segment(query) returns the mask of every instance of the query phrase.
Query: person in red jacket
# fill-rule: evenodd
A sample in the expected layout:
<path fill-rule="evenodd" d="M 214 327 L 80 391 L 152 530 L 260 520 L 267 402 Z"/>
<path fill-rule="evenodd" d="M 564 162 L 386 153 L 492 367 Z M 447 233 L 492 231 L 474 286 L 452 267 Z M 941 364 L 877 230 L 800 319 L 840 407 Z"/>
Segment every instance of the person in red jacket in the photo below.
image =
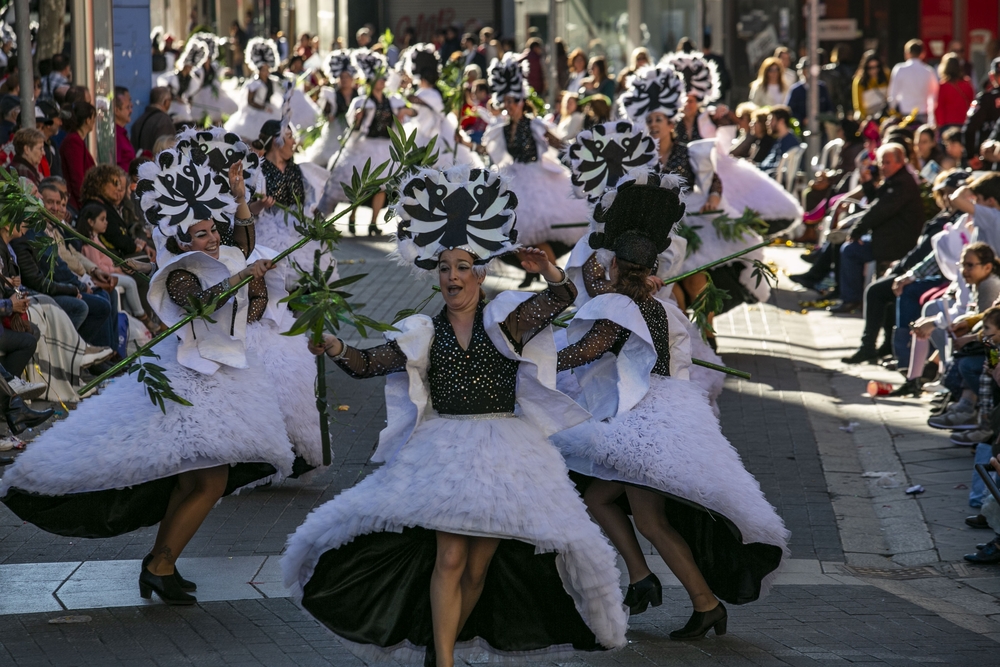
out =
<path fill-rule="evenodd" d="M 951 126 L 962 126 L 965 121 L 968 110 L 975 97 L 975 93 L 969 77 L 965 76 L 962 70 L 961 60 L 954 54 L 947 54 L 942 58 L 939 68 L 940 85 L 935 113 L 935 120 L 939 130 L 943 131 Z"/>
<path fill-rule="evenodd" d="M 96 123 L 96 109 L 91 103 L 79 101 L 72 105 L 70 117 L 65 123 L 67 133 L 60 146 L 63 175 L 68 187 L 69 203 L 75 210 L 79 210 L 81 205 L 80 194 L 84 176 L 89 169 L 95 166 L 95 162 L 86 145 L 86 137 L 94 130 Z"/>

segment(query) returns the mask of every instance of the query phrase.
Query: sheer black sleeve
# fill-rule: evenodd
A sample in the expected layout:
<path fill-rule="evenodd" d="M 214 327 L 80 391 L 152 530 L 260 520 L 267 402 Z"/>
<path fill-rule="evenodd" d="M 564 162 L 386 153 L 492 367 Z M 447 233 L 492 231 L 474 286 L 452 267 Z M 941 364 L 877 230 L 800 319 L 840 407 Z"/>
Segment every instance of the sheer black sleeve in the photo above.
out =
<path fill-rule="evenodd" d="M 166 285 L 169 297 L 175 304 L 185 309 L 190 305 L 189 298 L 194 297 L 204 304 L 216 298 L 229 289 L 230 285 L 228 279 L 206 289 L 203 289 L 196 275 L 184 269 L 178 269 L 173 271 L 168 275 Z M 220 307 L 228 302 L 228 298 L 217 305 Z"/>
<path fill-rule="evenodd" d="M 523 346 L 548 325 L 561 313 L 572 304 L 578 292 L 572 283 L 566 280 L 563 284 L 551 285 L 545 290 L 535 295 L 518 306 L 500 326 L 511 342 L 518 346 Z"/>
<path fill-rule="evenodd" d="M 596 321 L 592 328 L 577 342 L 558 352 L 558 371 L 568 370 L 591 363 L 610 351 L 615 353 L 621 349 L 621 345 L 630 333 L 619 325 L 609 320 L 602 319 Z"/>
<path fill-rule="evenodd" d="M 344 345 L 343 357 L 335 361 L 350 376 L 356 378 L 368 378 L 381 376 L 405 370 L 406 358 L 394 340 L 385 344 L 365 349 L 359 349 Z"/>
<path fill-rule="evenodd" d="M 596 253 L 593 253 L 584 264 L 583 269 L 583 277 L 586 289 L 590 297 L 594 297 L 602 294 L 613 292 L 611 281 L 607 279 L 604 266 L 598 261 Z"/>
<path fill-rule="evenodd" d="M 232 237 L 233 245 L 241 250 L 247 259 L 252 254 L 255 248 L 256 237 L 255 232 L 255 224 L 243 225 L 233 225 L 232 232 Z"/>

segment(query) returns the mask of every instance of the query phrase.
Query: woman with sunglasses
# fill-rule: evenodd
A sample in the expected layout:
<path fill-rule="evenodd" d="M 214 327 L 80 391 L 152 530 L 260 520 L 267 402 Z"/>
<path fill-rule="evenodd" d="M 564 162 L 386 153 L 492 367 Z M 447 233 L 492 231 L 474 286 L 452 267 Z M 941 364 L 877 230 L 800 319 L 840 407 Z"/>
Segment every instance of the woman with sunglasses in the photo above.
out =
<path fill-rule="evenodd" d="M 865 52 L 853 81 L 852 91 L 853 103 L 858 121 L 868 118 L 879 118 L 886 113 L 889 107 L 888 94 L 890 74 L 875 51 L 871 50 Z"/>

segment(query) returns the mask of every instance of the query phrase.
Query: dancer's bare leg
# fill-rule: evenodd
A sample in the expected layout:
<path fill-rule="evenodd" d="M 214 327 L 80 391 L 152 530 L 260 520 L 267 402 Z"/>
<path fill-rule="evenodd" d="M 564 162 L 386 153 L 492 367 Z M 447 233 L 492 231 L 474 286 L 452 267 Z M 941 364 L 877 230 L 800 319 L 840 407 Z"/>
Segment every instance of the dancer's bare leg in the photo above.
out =
<path fill-rule="evenodd" d="M 461 615 L 457 631 L 461 632 L 479 599 L 482 593 L 488 568 L 500 542 L 500 538 L 471 537 L 465 570 L 461 580 Z"/>
<path fill-rule="evenodd" d="M 386 202 L 386 192 L 381 191 L 372 196 L 372 217 L 370 225 L 370 228 L 377 228 L 377 224 L 379 215 Z"/>
<path fill-rule="evenodd" d="M 224 492 L 228 478 L 228 466 L 224 465 L 181 473 L 178 477 L 178 485 L 172 494 L 168 509 L 160 525 L 153 551 L 153 558 L 147 568 L 154 574 L 160 577 L 174 573 L 174 563 Z"/>
<path fill-rule="evenodd" d="M 430 593 L 434 645 L 438 667 L 454 667 L 454 649 L 462 616 L 462 580 L 469 557 L 471 537 L 439 531 L 436 532 L 437 552 L 434 570 L 431 578 Z"/>
<path fill-rule="evenodd" d="M 625 485 L 604 480 L 595 480 L 588 486 L 584 496 L 584 501 L 595 520 L 602 528 L 625 562 L 628 571 L 630 584 L 634 584 L 649 576 L 651 572 L 639 544 L 632 524 L 625 512 L 615 502 L 625 491 Z"/>
<path fill-rule="evenodd" d="M 715 608 L 718 602 L 695 562 L 691 549 L 685 540 L 670 524 L 666 515 L 664 498 L 654 492 L 634 487 L 627 487 L 626 490 L 636 526 L 642 535 L 651 542 L 675 576 L 679 579 L 691 598 L 695 611 L 709 611 Z"/>

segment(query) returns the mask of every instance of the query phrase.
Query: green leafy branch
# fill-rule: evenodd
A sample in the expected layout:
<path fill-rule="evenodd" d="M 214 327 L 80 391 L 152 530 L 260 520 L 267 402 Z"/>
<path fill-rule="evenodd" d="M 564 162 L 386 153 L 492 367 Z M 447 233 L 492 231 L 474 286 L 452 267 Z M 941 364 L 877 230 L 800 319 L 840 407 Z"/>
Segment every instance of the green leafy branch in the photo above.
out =
<path fill-rule="evenodd" d="M 700 249 L 703 241 L 697 231 L 702 228 L 700 225 L 689 225 L 684 223 L 678 222 L 673 229 L 678 235 L 687 241 L 686 253 L 685 257 L 689 257 Z"/>
<path fill-rule="evenodd" d="M 165 414 L 165 400 L 169 400 L 182 405 L 191 407 L 191 403 L 175 393 L 166 375 L 164 368 L 150 361 L 143 361 L 143 357 L 148 357 L 159 360 L 159 356 L 149 349 L 143 349 L 137 361 L 129 370 L 129 374 L 137 373 L 137 381 L 144 385 L 144 389 L 151 402 Z"/>
<path fill-rule="evenodd" d="M 768 264 L 758 259 L 753 259 L 753 270 L 751 276 L 756 279 L 755 287 L 759 287 L 762 281 L 766 281 L 770 287 L 774 287 L 777 282 L 777 275 L 775 269 Z"/>
<path fill-rule="evenodd" d="M 767 222 L 762 219 L 757 212 L 745 207 L 743 214 L 738 219 L 733 219 L 724 213 L 715 218 L 712 223 L 719 237 L 728 242 L 736 242 L 745 240 L 748 236 L 754 234 L 762 235 L 766 234 L 769 228 Z"/>
<path fill-rule="evenodd" d="M 701 332 L 703 340 L 707 340 L 708 334 L 714 332 L 710 319 L 711 315 L 722 310 L 725 301 L 729 296 L 727 291 L 716 287 L 709 274 L 705 287 L 695 298 L 691 305 L 692 321 Z"/>
<path fill-rule="evenodd" d="M 397 312 L 392 321 L 393 325 L 405 318 L 414 315 L 419 314 L 441 290 L 439 286 L 434 285 L 430 294 L 415 307 L 401 310 Z"/>
<path fill-rule="evenodd" d="M 665 285 L 676 283 L 720 265 L 725 264 L 737 258 L 770 244 L 769 240 L 760 243 L 714 261 L 708 263 L 702 266 L 663 281 Z"/>

